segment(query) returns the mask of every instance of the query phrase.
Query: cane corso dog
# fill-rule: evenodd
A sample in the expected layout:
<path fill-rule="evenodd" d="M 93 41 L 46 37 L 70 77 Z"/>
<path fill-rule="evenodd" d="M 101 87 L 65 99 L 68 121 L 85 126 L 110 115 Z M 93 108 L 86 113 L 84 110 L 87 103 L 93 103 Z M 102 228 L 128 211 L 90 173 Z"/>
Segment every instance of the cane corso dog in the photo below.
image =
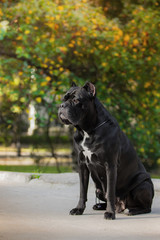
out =
<path fill-rule="evenodd" d="M 95 185 L 97 198 L 105 202 L 93 205 L 93 209 L 98 210 L 106 210 L 104 214 L 104 219 L 115 219 L 115 212 L 123 212 L 128 215 L 142 214 L 151 212 L 151 208 L 154 191 L 153 185 L 150 177 L 137 155 L 135 150 L 128 138 L 120 128 L 116 120 L 112 116 L 104 107 L 97 98 L 95 87 L 92 83 L 87 82 L 83 87 L 79 87 L 74 84 L 72 86 L 65 95 L 62 103 L 59 108 L 58 113 L 60 120 L 65 124 L 72 124 L 76 129 L 74 136 L 74 144 L 76 149 L 78 161 L 80 182 L 80 195 L 78 205 L 70 211 L 71 215 L 82 215 L 86 206 L 88 185 L 89 181 L 89 175 L 91 175 Z"/>

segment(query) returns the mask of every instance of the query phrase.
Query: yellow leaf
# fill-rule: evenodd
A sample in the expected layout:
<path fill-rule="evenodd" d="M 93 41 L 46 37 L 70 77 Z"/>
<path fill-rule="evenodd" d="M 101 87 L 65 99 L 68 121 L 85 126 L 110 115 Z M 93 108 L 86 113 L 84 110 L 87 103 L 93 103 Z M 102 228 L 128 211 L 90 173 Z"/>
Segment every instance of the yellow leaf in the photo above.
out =
<path fill-rule="evenodd" d="M 63 82 L 59 81 L 58 80 L 57 85 L 61 85 L 62 83 Z"/>
<path fill-rule="evenodd" d="M 137 52 L 137 49 L 135 48 L 132 49 L 134 50 L 132 51 Z"/>
<path fill-rule="evenodd" d="M 15 39 L 18 40 L 22 40 L 22 36 L 19 36 Z"/>
<path fill-rule="evenodd" d="M 107 65 L 106 61 L 105 63 L 104 61 L 101 65 L 104 67 L 108 66 Z"/>
<path fill-rule="evenodd" d="M 151 86 L 151 83 L 150 82 L 146 82 L 144 86 L 144 88 L 147 88 Z"/>
<path fill-rule="evenodd" d="M 54 18 L 55 17 L 51 16 L 49 17 L 52 22 L 54 19 Z"/>
<path fill-rule="evenodd" d="M 55 89 L 54 91 L 53 89 L 50 93 L 51 95 L 52 93 L 52 95 L 56 93 Z"/>
<path fill-rule="evenodd" d="M 14 85 L 18 86 L 20 82 L 20 79 L 18 75 L 16 76 L 15 74 L 14 78 L 13 83 L 14 81 Z M 21 76 L 23 74 L 22 72 Z"/>
<path fill-rule="evenodd" d="M 79 41 L 77 41 L 77 45 L 80 46 L 81 46 L 81 42 Z"/>
<path fill-rule="evenodd" d="M 157 160 L 158 165 L 160 165 L 160 158 L 158 159 Z"/>
<path fill-rule="evenodd" d="M 42 67 L 47 68 L 49 66 L 46 64 L 41 64 Z"/>
<path fill-rule="evenodd" d="M 117 41 L 121 38 L 120 37 L 119 35 L 115 35 L 114 38 L 115 41 Z"/>
<path fill-rule="evenodd" d="M 130 40 L 130 37 L 127 33 L 124 37 L 124 41 L 127 42 Z"/>
<path fill-rule="evenodd" d="M 144 153 L 145 149 L 144 151 L 144 148 L 140 148 L 140 152 Z"/>
<path fill-rule="evenodd" d="M 106 46 L 105 50 L 107 51 L 109 48 L 109 46 Z"/>
<path fill-rule="evenodd" d="M 58 6 L 58 10 L 63 11 L 64 9 L 64 7 L 62 6 Z"/>
<path fill-rule="evenodd" d="M 25 97 L 21 97 L 20 100 L 21 102 L 25 102 Z"/>
<path fill-rule="evenodd" d="M 60 63 L 64 62 L 62 61 L 64 60 L 60 57 L 57 58 Z"/>
<path fill-rule="evenodd" d="M 42 87 L 47 85 L 49 83 L 45 82 L 43 82 L 40 84 Z"/>
<path fill-rule="evenodd" d="M 20 107 L 18 106 L 13 106 L 12 109 L 13 112 L 16 113 L 20 113 L 21 111 Z"/>
<path fill-rule="evenodd" d="M 99 45 L 99 49 L 103 49 L 105 47 L 103 45 Z"/>
<path fill-rule="evenodd" d="M 139 43 L 138 39 L 134 39 L 133 41 L 133 45 L 137 46 Z"/>
<path fill-rule="evenodd" d="M 44 61 L 46 63 L 50 60 L 47 58 L 45 58 Z"/>
<path fill-rule="evenodd" d="M 37 84 L 32 84 L 31 89 L 32 91 L 36 91 L 37 89 Z"/>
<path fill-rule="evenodd" d="M 97 22 L 98 21 L 94 18 L 92 18 L 91 21 L 96 24 Z"/>
<path fill-rule="evenodd" d="M 29 19 L 31 18 L 27 16 L 25 20 L 26 23 L 29 24 L 31 19 Z"/>
<path fill-rule="evenodd" d="M 66 52 L 67 50 L 67 48 L 65 47 L 59 47 L 59 48 L 63 53 L 63 51 Z"/>
<path fill-rule="evenodd" d="M 30 30 L 24 30 L 26 31 L 23 33 L 28 34 L 30 33 Z"/>
<path fill-rule="evenodd" d="M 17 93 L 12 93 L 10 96 L 11 101 L 17 101 L 19 97 Z"/>
<path fill-rule="evenodd" d="M 3 16 L 3 13 L 1 9 L 0 10 L 0 16 Z"/>
<path fill-rule="evenodd" d="M 47 81 L 50 81 L 51 79 L 50 75 L 49 77 L 48 75 L 46 78 Z"/>
<path fill-rule="evenodd" d="M 75 44 L 71 43 L 67 45 L 71 48 L 75 47 L 74 46 L 74 45 Z"/>
<path fill-rule="evenodd" d="M 95 33 L 94 32 L 92 36 L 94 37 L 97 37 L 97 34 Z"/>
<path fill-rule="evenodd" d="M 123 36 L 123 32 L 120 28 L 118 31 L 118 34 L 121 38 Z"/>
<path fill-rule="evenodd" d="M 38 103 L 41 103 L 42 100 L 41 97 L 37 97 L 36 100 Z"/>
<path fill-rule="evenodd" d="M 76 32 L 75 35 L 77 36 L 81 36 L 81 32 Z"/>
<path fill-rule="evenodd" d="M 87 27 L 83 26 L 85 27 L 82 27 L 82 29 L 84 32 L 87 31 Z"/>
<path fill-rule="evenodd" d="M 29 114 L 29 109 L 26 109 L 26 113 Z"/>
<path fill-rule="evenodd" d="M 56 20 L 60 20 L 60 15 L 56 15 Z"/>

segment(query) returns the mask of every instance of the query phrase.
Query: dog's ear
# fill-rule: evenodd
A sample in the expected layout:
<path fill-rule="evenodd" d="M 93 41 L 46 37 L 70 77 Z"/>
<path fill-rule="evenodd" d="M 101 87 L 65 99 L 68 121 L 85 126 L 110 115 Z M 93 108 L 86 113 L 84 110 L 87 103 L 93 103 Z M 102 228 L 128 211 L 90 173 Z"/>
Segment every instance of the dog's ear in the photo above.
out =
<path fill-rule="evenodd" d="M 72 87 L 77 87 L 76 83 L 72 81 L 71 86 Z"/>
<path fill-rule="evenodd" d="M 82 87 L 90 94 L 91 97 L 95 97 L 96 95 L 96 91 L 95 87 L 92 83 L 88 82 Z"/>

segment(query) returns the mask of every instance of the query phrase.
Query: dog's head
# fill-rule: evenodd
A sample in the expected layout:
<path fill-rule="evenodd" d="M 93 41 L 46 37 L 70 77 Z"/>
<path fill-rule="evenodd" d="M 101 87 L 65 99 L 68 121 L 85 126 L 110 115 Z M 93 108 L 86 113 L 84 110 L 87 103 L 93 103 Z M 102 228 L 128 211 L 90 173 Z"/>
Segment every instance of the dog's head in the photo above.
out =
<path fill-rule="evenodd" d="M 63 101 L 59 108 L 58 115 L 61 121 L 65 124 L 71 124 L 75 126 L 78 125 L 87 118 L 87 116 L 93 108 L 94 101 L 93 101 L 95 97 L 95 86 L 91 83 L 87 82 L 83 87 L 79 87 L 74 84 L 72 86 L 63 97 Z"/>

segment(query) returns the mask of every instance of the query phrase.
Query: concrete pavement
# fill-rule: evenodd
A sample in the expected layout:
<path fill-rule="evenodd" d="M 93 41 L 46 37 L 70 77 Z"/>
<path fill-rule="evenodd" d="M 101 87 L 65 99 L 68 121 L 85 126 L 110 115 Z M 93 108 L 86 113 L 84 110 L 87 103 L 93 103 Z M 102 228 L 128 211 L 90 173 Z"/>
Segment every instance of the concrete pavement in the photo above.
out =
<path fill-rule="evenodd" d="M 123 214 L 117 214 L 115 221 L 108 221 L 103 218 L 104 211 L 95 211 L 91 209 L 95 201 L 94 186 L 92 182 L 90 182 L 87 206 L 84 215 L 80 216 L 71 216 L 68 214 L 71 209 L 76 206 L 79 194 L 79 185 L 78 174 L 74 173 L 58 174 L 42 174 L 39 179 L 35 179 L 31 180 L 31 174 L 0 172 L 0 240 L 73 240 L 87 240 L 91 239 L 93 240 L 104 239 L 113 240 L 117 239 L 130 240 L 134 239 L 139 240 L 160 240 L 160 180 L 153 180 L 156 192 L 153 203 L 152 213 L 135 216 L 127 216 Z"/>

